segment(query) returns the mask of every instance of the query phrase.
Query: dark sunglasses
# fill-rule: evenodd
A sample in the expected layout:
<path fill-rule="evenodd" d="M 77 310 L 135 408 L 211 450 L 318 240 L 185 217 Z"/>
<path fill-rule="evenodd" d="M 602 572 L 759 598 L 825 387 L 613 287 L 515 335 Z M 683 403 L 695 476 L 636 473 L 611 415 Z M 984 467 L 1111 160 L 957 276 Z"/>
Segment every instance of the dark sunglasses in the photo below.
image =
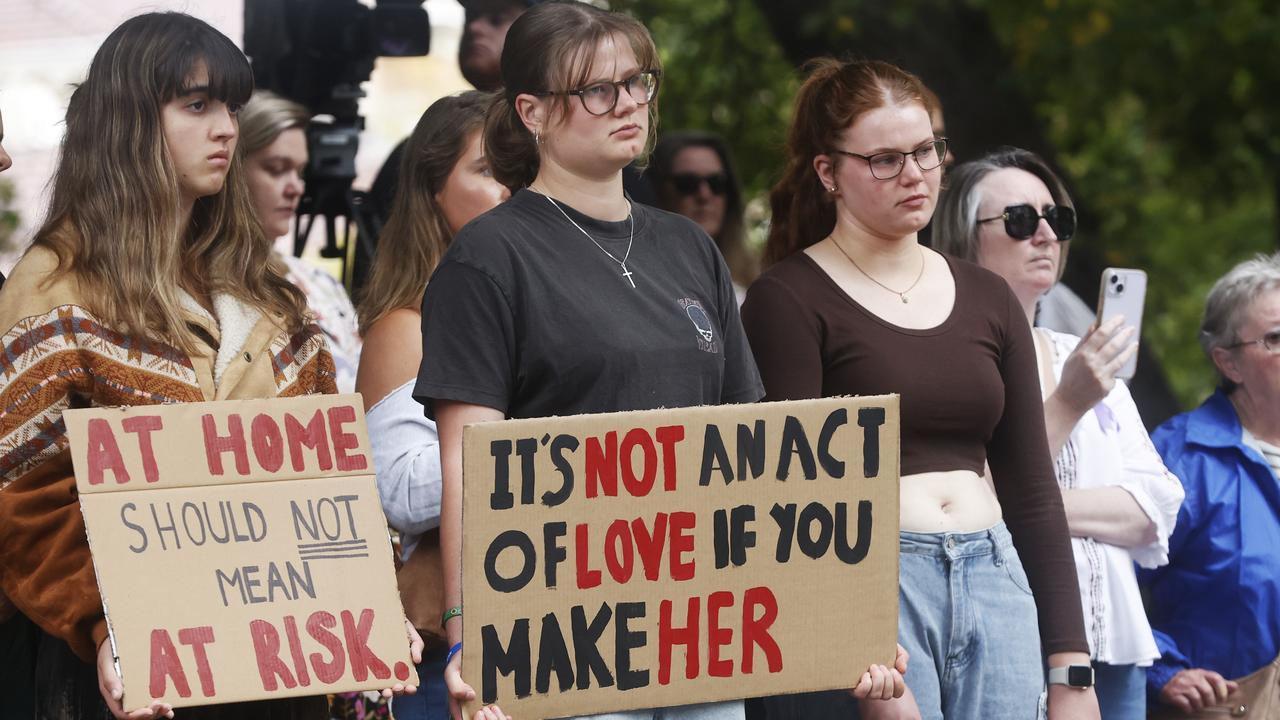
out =
<path fill-rule="evenodd" d="M 716 173 L 709 175 L 700 175 L 693 173 L 679 173 L 671 176 L 670 181 L 673 187 L 679 194 L 687 196 L 697 194 L 700 190 L 701 185 L 705 182 L 712 193 L 716 195 L 724 195 L 728 187 L 728 176 L 724 173 Z"/>
<path fill-rule="evenodd" d="M 1041 218 L 1045 219 L 1059 241 L 1064 242 L 1070 240 L 1076 229 L 1076 218 L 1074 210 L 1068 207 L 1055 205 L 1046 207 L 1042 215 L 1030 204 L 1019 204 L 1006 207 L 1001 215 L 994 217 L 978 220 L 979 224 L 1003 219 L 1005 232 L 1011 237 L 1017 240 L 1026 240 L 1032 237 L 1035 233 Z"/>

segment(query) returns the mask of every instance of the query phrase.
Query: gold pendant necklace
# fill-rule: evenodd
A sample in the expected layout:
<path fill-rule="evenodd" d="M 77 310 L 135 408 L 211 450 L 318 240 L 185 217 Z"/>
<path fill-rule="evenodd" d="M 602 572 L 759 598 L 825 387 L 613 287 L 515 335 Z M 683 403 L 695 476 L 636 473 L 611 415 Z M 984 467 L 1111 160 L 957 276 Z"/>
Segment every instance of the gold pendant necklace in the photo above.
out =
<path fill-rule="evenodd" d="M 923 275 L 925 264 L 925 260 L 922 249 L 917 245 L 920 256 L 920 269 L 914 281 L 908 287 L 901 291 L 893 289 L 877 280 L 864 270 L 842 246 L 833 234 L 830 238 L 837 248 L 861 274 L 883 289 L 891 293 L 898 295 L 904 304 L 909 302 L 907 295 L 919 282 Z"/>

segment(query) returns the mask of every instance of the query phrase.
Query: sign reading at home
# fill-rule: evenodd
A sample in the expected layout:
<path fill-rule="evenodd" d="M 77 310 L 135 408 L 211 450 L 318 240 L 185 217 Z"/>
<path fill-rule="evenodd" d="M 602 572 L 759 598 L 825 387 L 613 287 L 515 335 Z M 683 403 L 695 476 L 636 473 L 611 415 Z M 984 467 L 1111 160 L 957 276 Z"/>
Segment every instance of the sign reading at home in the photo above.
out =
<path fill-rule="evenodd" d="M 344 395 L 65 411 L 80 500 L 106 615 L 119 660 L 126 710 L 161 701 L 179 707 L 388 687 L 400 682 L 418 683 L 412 667 L 386 523 L 378 496 L 360 396 Z"/>
<path fill-rule="evenodd" d="M 464 430 L 464 678 L 478 692 L 477 703 L 494 703 L 523 720 L 697 703 L 744 697 L 852 687 L 870 664 L 892 665 L 896 648 L 899 492 L 899 404 L 897 395 L 722 406 L 472 424 Z"/>

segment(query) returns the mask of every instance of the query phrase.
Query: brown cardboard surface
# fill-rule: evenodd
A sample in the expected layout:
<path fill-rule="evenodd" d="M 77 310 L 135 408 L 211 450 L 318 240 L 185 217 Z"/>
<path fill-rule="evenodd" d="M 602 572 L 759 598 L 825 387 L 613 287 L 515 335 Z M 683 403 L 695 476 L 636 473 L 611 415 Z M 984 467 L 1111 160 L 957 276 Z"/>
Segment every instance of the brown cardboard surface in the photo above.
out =
<path fill-rule="evenodd" d="M 351 395 L 65 411 L 82 510 L 123 683 L 126 710 L 159 700 L 179 707 L 388 687 L 398 682 L 418 682 L 409 655 L 388 532 L 377 491 L 360 397 Z M 234 440 L 237 416 L 243 441 Z"/>
<path fill-rule="evenodd" d="M 508 421 L 470 425 L 464 430 L 463 675 L 483 703 L 496 702 L 509 714 L 528 720 L 826 689 L 849 688 L 871 663 L 891 664 L 895 654 L 898 591 L 899 403 L 894 395 Z"/>

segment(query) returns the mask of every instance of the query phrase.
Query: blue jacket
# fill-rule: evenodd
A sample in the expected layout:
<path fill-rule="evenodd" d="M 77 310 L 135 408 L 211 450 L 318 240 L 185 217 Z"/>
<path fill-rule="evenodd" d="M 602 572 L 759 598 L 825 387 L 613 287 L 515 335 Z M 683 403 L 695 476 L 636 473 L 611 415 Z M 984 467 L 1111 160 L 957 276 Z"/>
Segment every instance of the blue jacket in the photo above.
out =
<path fill-rule="evenodd" d="M 1245 676 L 1273 660 L 1280 651 L 1280 483 L 1260 454 L 1242 443 L 1242 427 L 1231 401 L 1220 390 L 1194 411 L 1178 415 L 1159 427 L 1151 436 L 1167 467 L 1182 480 L 1186 493 L 1170 542 L 1169 565 L 1153 570 L 1138 570 L 1139 583 L 1150 593 L 1149 615 L 1161 656 L 1148 671 L 1148 691 L 1153 698 L 1179 670 L 1196 667 L 1213 670 L 1230 679 Z"/>

